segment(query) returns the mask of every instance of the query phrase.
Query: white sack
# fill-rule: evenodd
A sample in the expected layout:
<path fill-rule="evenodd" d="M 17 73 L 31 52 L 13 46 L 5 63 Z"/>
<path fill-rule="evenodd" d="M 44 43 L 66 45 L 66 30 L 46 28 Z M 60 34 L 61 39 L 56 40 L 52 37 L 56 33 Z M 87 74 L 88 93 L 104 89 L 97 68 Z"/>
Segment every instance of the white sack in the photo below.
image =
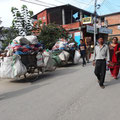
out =
<path fill-rule="evenodd" d="M 12 57 L 5 57 L 4 59 L 6 60 L 1 62 L 0 73 L 0 77 L 3 78 L 14 78 L 13 69 L 13 62 Z"/>
<path fill-rule="evenodd" d="M 46 51 L 43 52 L 44 65 L 45 66 L 47 66 L 47 64 L 50 58 L 50 53 Z"/>
<path fill-rule="evenodd" d="M 63 52 L 65 56 L 65 59 L 67 62 L 70 56 L 70 53 L 66 52 L 68 51 L 63 51 Z"/>
<path fill-rule="evenodd" d="M 61 61 L 65 61 L 65 54 L 62 52 L 58 55 Z"/>
<path fill-rule="evenodd" d="M 46 64 L 45 70 L 53 70 L 54 68 L 54 62 L 51 55 L 50 54 L 48 61 L 47 62 L 47 66 Z"/>
<path fill-rule="evenodd" d="M 76 50 L 75 52 L 74 59 L 74 64 L 75 64 L 79 63 L 80 57 L 81 56 L 79 51 Z"/>
<path fill-rule="evenodd" d="M 25 74 L 27 71 L 26 67 L 23 65 L 20 59 L 21 58 L 17 56 L 13 56 L 11 57 L 6 57 L 5 56 L 4 61 L 2 61 L 0 69 L 0 77 L 3 78 L 13 78 L 18 77 Z"/>
<path fill-rule="evenodd" d="M 30 41 L 25 38 L 26 37 L 19 36 L 17 37 L 14 39 L 13 38 L 13 43 L 16 42 L 19 44 L 30 44 Z"/>
<path fill-rule="evenodd" d="M 36 57 L 37 59 L 37 66 L 40 67 L 44 66 L 44 64 L 43 57 L 41 53 L 38 53 Z"/>
<path fill-rule="evenodd" d="M 14 40 L 13 38 L 13 42 L 18 42 L 16 43 L 21 44 L 20 39 L 24 37 L 20 36 L 17 36 Z"/>
<path fill-rule="evenodd" d="M 62 51 L 59 56 L 59 57 L 61 60 L 62 61 L 68 61 L 68 60 L 70 56 L 70 54 L 68 52 L 64 51 Z"/>
<path fill-rule="evenodd" d="M 26 67 L 25 66 L 21 61 L 19 57 L 16 59 L 16 61 L 13 67 L 14 77 L 18 77 L 25 74 L 27 71 Z"/>
<path fill-rule="evenodd" d="M 25 36 L 25 37 L 30 43 L 31 44 L 37 44 L 38 42 L 38 40 L 36 36 L 32 35 L 28 36 Z"/>

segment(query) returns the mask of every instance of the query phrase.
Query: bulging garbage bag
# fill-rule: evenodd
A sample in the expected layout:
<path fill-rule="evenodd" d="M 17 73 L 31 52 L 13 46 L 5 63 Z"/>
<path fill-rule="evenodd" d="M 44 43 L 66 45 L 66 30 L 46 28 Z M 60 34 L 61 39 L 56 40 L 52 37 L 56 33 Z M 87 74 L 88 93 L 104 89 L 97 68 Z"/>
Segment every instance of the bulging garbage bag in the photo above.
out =
<path fill-rule="evenodd" d="M 80 59 L 80 55 L 81 56 L 79 51 L 77 50 L 75 51 L 74 60 L 74 64 L 78 64 Z"/>
<path fill-rule="evenodd" d="M 44 66 L 44 62 L 43 55 L 39 52 L 36 57 L 37 59 L 37 66 L 40 67 Z"/>
<path fill-rule="evenodd" d="M 25 74 L 27 71 L 27 70 L 23 63 L 21 62 L 20 57 L 21 56 L 18 56 L 14 55 L 16 56 L 7 57 L 6 56 L 2 62 L 1 61 L 0 73 L 0 77 L 3 78 L 13 78 L 18 77 Z"/>
<path fill-rule="evenodd" d="M 37 37 L 33 35 L 28 35 L 30 36 L 25 36 L 25 37 L 30 43 L 31 44 L 37 44 L 38 42 L 38 41 Z"/>
<path fill-rule="evenodd" d="M 27 71 L 27 70 L 25 66 L 21 61 L 20 57 L 17 57 L 15 61 L 16 61 L 14 65 L 13 66 L 13 73 L 14 77 L 18 77 L 25 74 Z"/>
<path fill-rule="evenodd" d="M 3 61 L 1 62 L 0 73 L 0 77 L 3 78 L 14 78 L 13 69 L 13 60 L 12 59 L 14 58 L 10 57 L 5 57 Z"/>
<path fill-rule="evenodd" d="M 59 57 L 61 60 L 62 61 L 68 61 L 68 60 L 70 56 L 70 54 L 68 52 L 64 51 L 62 51 L 59 56 Z"/>

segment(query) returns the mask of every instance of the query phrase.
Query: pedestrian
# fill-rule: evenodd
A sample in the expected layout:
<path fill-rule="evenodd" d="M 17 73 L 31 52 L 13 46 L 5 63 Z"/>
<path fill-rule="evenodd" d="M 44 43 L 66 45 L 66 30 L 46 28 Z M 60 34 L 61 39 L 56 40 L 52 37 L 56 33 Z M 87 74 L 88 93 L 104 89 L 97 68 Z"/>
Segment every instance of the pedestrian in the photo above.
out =
<path fill-rule="evenodd" d="M 88 64 L 89 62 L 89 61 L 91 53 L 91 47 L 88 42 L 87 44 L 86 42 L 86 60 Z"/>
<path fill-rule="evenodd" d="M 118 38 L 117 37 L 113 37 L 112 42 L 109 46 L 110 52 L 110 62 L 109 66 L 112 77 L 114 77 L 114 79 L 117 79 L 119 72 L 120 65 L 119 61 L 120 57 L 119 54 L 120 56 L 120 44 L 118 44 Z"/>
<path fill-rule="evenodd" d="M 108 45 L 104 44 L 104 41 L 102 37 L 101 36 L 98 40 L 98 45 L 95 46 L 94 52 L 94 56 L 93 65 L 95 65 L 95 74 L 98 80 L 100 87 L 104 89 L 105 88 L 104 84 L 106 72 L 106 62 L 110 63 L 109 62 L 110 60 L 109 49 Z"/>
<path fill-rule="evenodd" d="M 83 40 L 84 39 L 80 39 L 80 43 L 79 48 L 81 56 L 83 61 L 82 66 L 84 67 L 86 64 L 86 59 L 85 61 L 86 55 L 86 46 Z"/>

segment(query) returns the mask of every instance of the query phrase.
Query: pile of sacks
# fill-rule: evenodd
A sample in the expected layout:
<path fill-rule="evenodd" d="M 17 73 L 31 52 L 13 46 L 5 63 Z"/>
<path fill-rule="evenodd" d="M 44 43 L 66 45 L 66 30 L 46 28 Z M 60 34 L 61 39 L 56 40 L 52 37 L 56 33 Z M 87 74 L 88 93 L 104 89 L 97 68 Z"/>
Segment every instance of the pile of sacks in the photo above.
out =
<path fill-rule="evenodd" d="M 80 58 L 80 54 L 79 53 L 76 49 L 77 49 L 75 43 L 76 42 L 73 42 L 69 43 L 69 42 L 65 40 L 63 41 L 64 40 L 60 40 L 57 42 L 56 43 L 53 47 L 52 50 L 55 51 L 61 51 L 61 52 L 58 56 L 62 62 L 68 62 L 69 58 L 71 59 L 72 54 L 71 56 L 71 53 L 74 54 L 74 58 L 72 57 L 73 59 L 73 61 L 76 65 L 77 64 Z"/>
<path fill-rule="evenodd" d="M 69 41 L 63 41 L 59 40 L 61 41 L 57 41 L 53 47 L 52 50 L 75 50 L 76 49 L 75 44 L 74 42 L 70 43 L 67 42 Z"/>
<path fill-rule="evenodd" d="M 45 71 L 48 70 L 46 71 L 50 70 L 48 71 L 54 70 L 56 64 L 53 58 L 52 57 L 52 53 L 47 51 L 46 49 L 45 51 L 42 52 L 44 53 L 39 52 L 36 57 L 37 59 L 37 66 L 40 67 L 44 67 L 44 71 Z"/>
<path fill-rule="evenodd" d="M 6 49 L 8 52 L 9 53 L 8 56 L 11 56 L 12 51 L 13 53 L 14 54 L 19 55 L 24 54 L 28 54 L 33 52 L 37 52 L 41 49 L 43 49 L 43 48 L 42 44 L 39 43 L 37 37 L 32 35 L 28 36 L 24 36 L 26 37 L 19 36 L 15 38 L 12 42 Z"/>
<path fill-rule="evenodd" d="M 22 63 L 21 58 L 19 55 L 14 55 L 16 54 L 12 55 L 14 56 L 4 57 L 1 59 L 0 60 L 0 78 L 9 79 L 17 78 L 21 76 L 21 75 L 25 75 L 27 72 L 27 67 Z M 52 60 L 52 53 L 51 53 L 47 51 L 42 52 L 44 53 L 38 52 L 36 56 L 37 62 L 36 60 L 37 67 L 43 67 L 43 70 L 46 71 L 51 71 L 55 69 L 56 68 L 55 66 L 55 62 L 53 58 Z"/>
<path fill-rule="evenodd" d="M 65 50 L 67 47 L 67 41 L 57 41 L 53 47 L 52 50 Z"/>

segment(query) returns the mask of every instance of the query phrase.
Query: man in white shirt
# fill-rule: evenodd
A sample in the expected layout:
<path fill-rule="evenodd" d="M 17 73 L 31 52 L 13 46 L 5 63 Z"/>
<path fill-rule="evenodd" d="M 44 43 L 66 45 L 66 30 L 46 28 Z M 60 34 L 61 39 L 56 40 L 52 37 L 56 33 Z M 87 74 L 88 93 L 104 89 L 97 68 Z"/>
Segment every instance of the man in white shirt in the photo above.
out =
<path fill-rule="evenodd" d="M 104 89 L 105 88 L 104 83 L 106 72 L 106 62 L 109 62 L 110 60 L 109 52 L 109 48 L 105 43 L 104 45 L 104 41 L 103 38 L 99 38 L 98 41 L 99 44 L 95 46 L 94 54 L 94 58 L 93 65 L 95 65 L 95 74 L 98 80 L 100 87 Z"/>

